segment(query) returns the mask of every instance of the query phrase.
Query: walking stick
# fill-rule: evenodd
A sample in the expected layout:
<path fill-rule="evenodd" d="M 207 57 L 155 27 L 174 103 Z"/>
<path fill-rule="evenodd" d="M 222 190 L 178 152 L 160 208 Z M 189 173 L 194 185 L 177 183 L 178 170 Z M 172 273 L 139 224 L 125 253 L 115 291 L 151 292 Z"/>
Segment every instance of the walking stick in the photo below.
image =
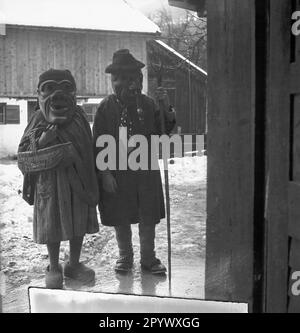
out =
<path fill-rule="evenodd" d="M 168 273 L 169 289 L 169 293 L 171 297 L 171 278 L 172 274 L 171 267 L 171 236 L 170 215 L 170 205 L 169 186 L 168 165 L 168 163 L 167 156 L 162 156 L 163 160 L 164 171 L 165 187 L 166 204 L 167 222 L 167 230 L 168 252 Z M 165 115 L 164 117 L 165 109 L 165 105 L 163 101 L 159 100 L 160 119 L 161 129 L 161 134 L 165 134 Z"/>

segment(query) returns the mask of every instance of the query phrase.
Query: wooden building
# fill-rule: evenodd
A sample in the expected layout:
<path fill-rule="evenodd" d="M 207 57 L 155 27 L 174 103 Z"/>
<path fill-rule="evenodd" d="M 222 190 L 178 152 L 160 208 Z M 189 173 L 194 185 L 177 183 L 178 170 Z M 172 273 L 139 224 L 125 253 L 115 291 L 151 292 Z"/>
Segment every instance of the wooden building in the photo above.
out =
<path fill-rule="evenodd" d="M 71 6 L 69 1 L 49 0 L 30 0 L 26 1 L 10 0 L 1 0 L 0 46 L 0 156 L 15 153 L 18 142 L 29 119 L 36 106 L 36 93 L 38 77 L 42 72 L 50 68 L 68 68 L 73 74 L 77 83 L 78 104 L 82 104 L 92 122 L 97 105 L 103 97 L 111 92 L 110 76 L 104 73 L 106 65 L 111 63 L 113 52 L 121 48 L 127 48 L 140 60 L 147 64 L 147 58 L 146 41 L 158 36 L 159 28 L 142 14 L 132 8 L 122 0 L 101 1 L 93 0 L 73 0 Z M 144 73 L 144 91 L 148 92 L 148 77 L 146 67 Z"/>
<path fill-rule="evenodd" d="M 147 42 L 148 66 L 148 80 L 149 94 L 154 95 L 155 90 L 158 86 L 162 86 L 166 88 L 168 92 L 170 103 L 175 107 L 177 122 L 174 132 L 193 134 L 205 134 L 206 130 L 206 122 L 207 100 L 206 96 L 207 74 L 205 71 L 184 57 L 161 40 L 151 40 Z"/>
<path fill-rule="evenodd" d="M 300 312 L 300 184 L 299 172 L 300 168 L 299 150 L 300 88 L 300 38 L 292 34 L 293 13 L 300 10 L 299 0 L 200 0 L 169 0 L 169 4 L 187 6 L 199 13 L 207 12 L 208 32 L 208 122 L 207 149 L 208 167 L 206 278 L 206 298 L 219 300 L 248 302 L 250 312 Z"/>

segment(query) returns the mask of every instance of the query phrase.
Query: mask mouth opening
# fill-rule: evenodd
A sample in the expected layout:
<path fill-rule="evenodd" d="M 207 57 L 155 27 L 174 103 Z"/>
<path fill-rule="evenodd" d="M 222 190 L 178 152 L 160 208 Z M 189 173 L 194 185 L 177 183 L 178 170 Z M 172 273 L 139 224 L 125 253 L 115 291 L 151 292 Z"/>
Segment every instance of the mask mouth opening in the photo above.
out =
<path fill-rule="evenodd" d="M 127 88 L 127 89 L 123 91 L 126 93 L 130 96 L 132 96 L 132 97 L 137 95 L 138 91 L 136 88 L 129 88 L 131 87 Z"/>
<path fill-rule="evenodd" d="M 50 110 L 55 114 L 63 114 L 69 111 L 73 104 L 73 100 L 71 97 L 63 95 L 55 95 L 51 98 L 50 103 Z"/>
<path fill-rule="evenodd" d="M 69 106 L 57 105 L 52 105 L 50 106 L 51 112 L 53 112 L 55 114 L 64 114 L 69 110 Z"/>

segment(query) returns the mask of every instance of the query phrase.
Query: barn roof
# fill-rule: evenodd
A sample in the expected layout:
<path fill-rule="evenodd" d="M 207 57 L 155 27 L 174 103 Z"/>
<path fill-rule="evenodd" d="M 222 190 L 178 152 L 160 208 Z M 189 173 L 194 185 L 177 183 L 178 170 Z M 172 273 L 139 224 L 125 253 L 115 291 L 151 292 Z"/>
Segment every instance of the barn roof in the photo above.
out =
<path fill-rule="evenodd" d="M 114 31 L 147 33 L 154 34 L 160 31 L 159 27 L 140 12 L 132 7 L 124 0 L 35 0 L 0 0 L 0 23 L 16 25 L 64 28 L 72 28 L 77 29 Z"/>
<path fill-rule="evenodd" d="M 152 42 L 154 42 L 156 43 L 164 49 L 187 64 L 203 75 L 207 76 L 207 72 L 189 60 L 181 54 L 162 41 L 160 40 L 156 40 Z"/>

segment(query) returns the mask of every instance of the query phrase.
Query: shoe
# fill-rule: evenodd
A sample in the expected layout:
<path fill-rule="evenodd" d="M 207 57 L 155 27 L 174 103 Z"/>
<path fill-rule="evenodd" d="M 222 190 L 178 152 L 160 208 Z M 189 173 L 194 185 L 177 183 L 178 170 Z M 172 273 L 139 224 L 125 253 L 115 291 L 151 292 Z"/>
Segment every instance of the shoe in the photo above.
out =
<path fill-rule="evenodd" d="M 46 288 L 51 289 L 62 289 L 63 287 L 63 280 L 62 267 L 60 264 L 59 267 L 58 271 L 51 271 L 49 266 L 46 268 L 45 279 Z"/>
<path fill-rule="evenodd" d="M 75 266 L 70 265 L 69 261 L 68 263 L 65 263 L 64 268 L 64 276 L 71 279 L 76 280 L 82 283 L 87 284 L 93 282 L 95 279 L 95 271 L 90 268 L 89 268 L 82 263 L 79 263 Z"/>
<path fill-rule="evenodd" d="M 167 270 L 165 266 L 162 264 L 160 260 L 156 258 L 150 265 L 141 264 L 142 271 L 143 270 L 147 271 L 155 275 L 156 274 L 165 274 Z"/>
<path fill-rule="evenodd" d="M 114 269 L 116 272 L 121 273 L 126 273 L 131 271 L 133 267 L 133 261 L 130 261 L 125 259 L 119 258 L 116 262 Z"/>

